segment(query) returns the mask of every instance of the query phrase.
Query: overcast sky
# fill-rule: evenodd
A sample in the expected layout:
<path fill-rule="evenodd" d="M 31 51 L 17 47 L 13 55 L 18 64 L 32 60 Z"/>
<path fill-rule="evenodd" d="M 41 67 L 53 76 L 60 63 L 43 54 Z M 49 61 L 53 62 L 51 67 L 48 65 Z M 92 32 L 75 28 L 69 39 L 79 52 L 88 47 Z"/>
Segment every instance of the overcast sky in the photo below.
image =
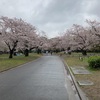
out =
<path fill-rule="evenodd" d="M 99 20 L 100 16 L 100 0 L 0 0 L 0 16 L 4 16 L 13 17 L 21 18 L 26 21 L 37 27 L 37 28 L 46 32 L 49 37 L 53 37 L 58 35 L 58 33 L 60 33 L 71 27 L 74 24 L 79 24 L 84 25 L 86 19 L 94 19 Z"/>

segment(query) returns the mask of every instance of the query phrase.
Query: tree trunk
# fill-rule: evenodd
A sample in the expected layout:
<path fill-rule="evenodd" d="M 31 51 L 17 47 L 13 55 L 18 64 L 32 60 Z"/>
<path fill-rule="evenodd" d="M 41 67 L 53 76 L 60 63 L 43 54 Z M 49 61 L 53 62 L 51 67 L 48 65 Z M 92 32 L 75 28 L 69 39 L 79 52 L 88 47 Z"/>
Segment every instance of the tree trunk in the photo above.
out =
<path fill-rule="evenodd" d="M 29 51 L 30 50 L 26 49 L 24 55 L 25 53 L 25 57 L 28 57 L 29 55 Z"/>
<path fill-rule="evenodd" d="M 37 49 L 37 54 L 40 54 L 41 53 L 41 49 Z"/>
<path fill-rule="evenodd" d="M 10 49 L 10 53 L 9 58 L 13 58 L 13 52 L 15 51 L 11 50 Z"/>
<path fill-rule="evenodd" d="M 82 50 L 82 53 L 85 57 L 87 55 L 87 51 L 86 50 Z"/>

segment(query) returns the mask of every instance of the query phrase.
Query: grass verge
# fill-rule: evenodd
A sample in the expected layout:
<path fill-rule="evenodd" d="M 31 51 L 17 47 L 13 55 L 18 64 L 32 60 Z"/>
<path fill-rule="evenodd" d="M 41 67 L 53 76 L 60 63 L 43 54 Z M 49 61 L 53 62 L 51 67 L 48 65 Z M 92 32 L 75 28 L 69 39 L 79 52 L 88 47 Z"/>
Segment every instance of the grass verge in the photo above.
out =
<path fill-rule="evenodd" d="M 71 56 L 67 56 L 66 54 L 66 56 L 64 55 L 63 57 L 69 66 L 69 67 L 73 66 L 74 67 L 80 66 L 84 67 L 92 73 L 93 74 L 85 75 L 74 75 L 76 79 L 76 81 L 81 80 L 91 80 L 94 84 L 95 85 L 87 86 L 80 86 L 80 87 L 86 94 L 89 99 L 90 100 L 100 100 L 100 70 L 92 70 L 88 68 L 88 61 L 87 63 L 88 57 L 81 57 L 84 59 L 81 60 L 79 59 L 80 55 L 76 54 L 72 54 Z"/>
<path fill-rule="evenodd" d="M 5 55 L 0 55 L 0 72 L 13 68 L 26 63 L 34 60 L 40 57 L 42 55 L 34 54 L 36 53 L 32 53 L 28 56 L 30 57 L 25 57 L 24 55 L 18 56 L 13 57 L 15 58 L 9 59 L 7 54 Z"/>

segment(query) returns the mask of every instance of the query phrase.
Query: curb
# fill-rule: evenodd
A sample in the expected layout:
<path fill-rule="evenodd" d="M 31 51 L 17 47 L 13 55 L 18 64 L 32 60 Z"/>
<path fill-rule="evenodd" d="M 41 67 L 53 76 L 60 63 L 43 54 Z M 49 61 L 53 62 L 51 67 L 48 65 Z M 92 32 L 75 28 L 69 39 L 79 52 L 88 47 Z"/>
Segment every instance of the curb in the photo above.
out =
<path fill-rule="evenodd" d="M 62 60 L 65 66 L 66 66 L 66 70 L 69 75 L 70 75 L 72 83 L 74 86 L 77 94 L 79 98 L 79 100 L 89 100 L 85 93 L 80 89 L 78 85 L 72 72 L 70 68 L 63 58 L 62 59 Z"/>

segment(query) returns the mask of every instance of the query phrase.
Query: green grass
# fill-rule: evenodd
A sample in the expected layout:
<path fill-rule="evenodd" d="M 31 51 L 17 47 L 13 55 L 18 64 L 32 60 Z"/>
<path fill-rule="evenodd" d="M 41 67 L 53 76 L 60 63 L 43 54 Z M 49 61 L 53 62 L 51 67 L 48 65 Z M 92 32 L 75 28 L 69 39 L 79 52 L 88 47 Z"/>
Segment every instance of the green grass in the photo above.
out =
<path fill-rule="evenodd" d="M 6 54 L 3 55 L 0 55 L 0 72 L 6 70 L 13 68 L 28 62 L 36 59 L 40 57 L 42 55 L 40 55 L 33 53 L 28 56 L 30 57 L 25 57 L 24 55 L 20 56 L 15 56 L 15 57 L 11 59 L 7 58 L 10 56 Z"/>
<path fill-rule="evenodd" d="M 82 59 L 81 61 L 79 56 L 75 56 L 71 55 L 73 56 L 65 56 L 64 58 L 68 65 L 71 66 L 87 66 L 88 64 L 87 59 L 88 61 L 88 57 L 82 57 Z"/>
<path fill-rule="evenodd" d="M 7 54 L 1 54 L 0 56 L 0 60 L 2 58 L 8 58 L 10 56 Z"/>

